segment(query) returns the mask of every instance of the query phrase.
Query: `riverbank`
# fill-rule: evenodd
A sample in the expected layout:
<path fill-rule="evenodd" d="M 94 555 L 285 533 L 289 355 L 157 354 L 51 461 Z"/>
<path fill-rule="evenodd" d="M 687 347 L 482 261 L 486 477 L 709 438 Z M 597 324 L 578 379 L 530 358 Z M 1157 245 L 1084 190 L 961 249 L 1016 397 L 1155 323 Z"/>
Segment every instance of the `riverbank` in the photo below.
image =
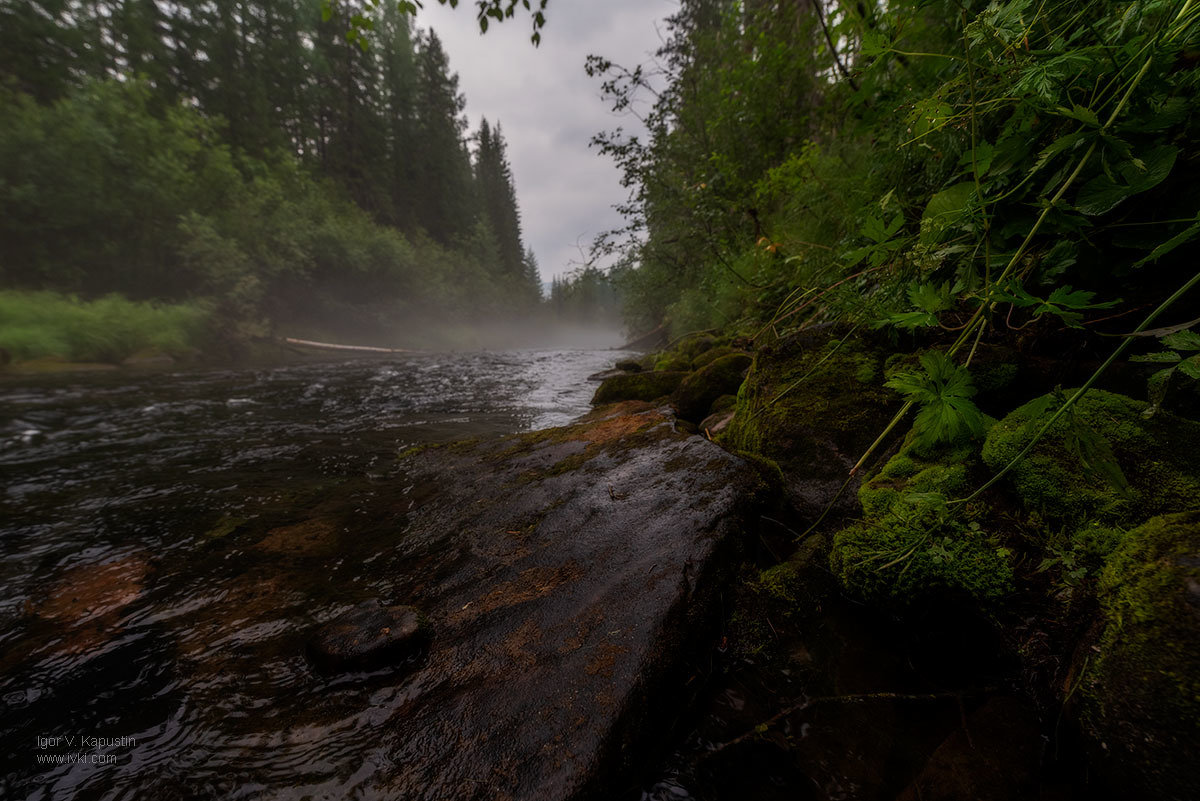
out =
<path fill-rule="evenodd" d="M 921 350 L 900 351 L 885 339 L 837 329 L 794 334 L 751 349 L 751 340 L 695 335 L 646 358 L 601 385 L 597 399 L 661 396 L 702 434 L 764 465 L 778 478 L 781 503 L 763 513 L 762 545 L 730 589 L 733 608 L 704 674 L 713 689 L 700 696 L 650 797 L 735 798 L 749 787 L 764 798 L 778 782 L 814 789 L 812 798 L 840 797 L 833 787 L 857 787 L 853 797 L 1017 799 L 1122 797 L 1193 798 L 1200 783 L 1188 761 L 1199 723 L 1194 690 L 1200 678 L 1195 592 L 1200 532 L 1193 510 L 1200 495 L 1200 430 L 1193 397 L 1182 391 L 1156 411 L 1131 395 L 1145 393 L 1146 372 L 1132 364 L 1104 374 L 1068 413 L 1054 416 L 1098 364 L 1082 336 L 1052 357 L 1048 348 L 1020 353 L 1005 342 L 983 343 L 971 368 L 978 385 L 957 377 L 959 397 L 977 400 L 981 425 L 942 440 L 923 438 L 907 417 L 888 430 L 905 397 L 893 389 L 937 378 Z M 757 778 L 738 766 L 756 764 Z"/>

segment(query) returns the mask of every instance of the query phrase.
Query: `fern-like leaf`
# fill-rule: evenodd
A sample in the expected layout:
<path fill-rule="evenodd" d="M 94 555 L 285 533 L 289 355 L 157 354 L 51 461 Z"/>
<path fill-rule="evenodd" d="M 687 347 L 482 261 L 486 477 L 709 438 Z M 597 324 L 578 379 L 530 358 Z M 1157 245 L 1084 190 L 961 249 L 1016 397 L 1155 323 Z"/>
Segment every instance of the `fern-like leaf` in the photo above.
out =
<path fill-rule="evenodd" d="M 967 368 L 956 365 L 940 351 L 928 351 L 920 357 L 922 372 L 899 373 L 892 377 L 885 385 L 900 392 L 920 407 L 914 422 L 914 430 L 919 444 L 928 447 L 951 442 L 967 435 L 975 437 L 982 435 L 984 427 L 983 415 L 971 399 L 976 391 L 970 374 Z"/>

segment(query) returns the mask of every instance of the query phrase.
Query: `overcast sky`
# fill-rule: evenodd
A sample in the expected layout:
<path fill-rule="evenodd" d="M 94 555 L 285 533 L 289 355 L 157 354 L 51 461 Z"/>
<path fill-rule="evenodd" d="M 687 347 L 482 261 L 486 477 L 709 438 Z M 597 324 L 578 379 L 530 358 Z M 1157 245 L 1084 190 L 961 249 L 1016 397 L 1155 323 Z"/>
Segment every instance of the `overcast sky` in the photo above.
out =
<path fill-rule="evenodd" d="M 587 145 L 593 133 L 621 126 L 629 130 L 639 127 L 636 119 L 614 115 L 600 98 L 599 80 L 588 77 L 583 69 L 587 54 L 598 54 L 627 67 L 649 61 L 665 30 L 661 20 L 678 8 L 678 0 L 550 0 L 540 48 L 530 44 L 530 18 L 522 12 L 480 36 L 472 0 L 461 0 L 457 11 L 428 0 L 416 19 L 421 28 L 434 28 L 443 42 L 465 98 L 472 131 L 477 130 L 481 117 L 501 124 L 514 177 L 526 245 L 534 248 L 544 281 L 572 269 L 571 261 L 581 261 L 576 241 L 586 249 L 597 233 L 620 225 L 620 216 L 611 208 L 627 197 L 611 159 L 599 155 Z"/>

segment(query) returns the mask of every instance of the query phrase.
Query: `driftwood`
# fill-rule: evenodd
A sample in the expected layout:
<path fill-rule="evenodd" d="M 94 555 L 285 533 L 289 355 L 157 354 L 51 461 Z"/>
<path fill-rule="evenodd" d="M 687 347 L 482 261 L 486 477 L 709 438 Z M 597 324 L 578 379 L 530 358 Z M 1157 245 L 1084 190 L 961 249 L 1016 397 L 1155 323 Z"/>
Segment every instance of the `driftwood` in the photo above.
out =
<path fill-rule="evenodd" d="M 310 348 L 329 350 L 382 353 L 413 353 L 418 351 L 407 349 L 388 348 L 369 346 L 347 345 L 319 342 L 287 337 L 281 339 L 284 344 L 302 346 Z"/>

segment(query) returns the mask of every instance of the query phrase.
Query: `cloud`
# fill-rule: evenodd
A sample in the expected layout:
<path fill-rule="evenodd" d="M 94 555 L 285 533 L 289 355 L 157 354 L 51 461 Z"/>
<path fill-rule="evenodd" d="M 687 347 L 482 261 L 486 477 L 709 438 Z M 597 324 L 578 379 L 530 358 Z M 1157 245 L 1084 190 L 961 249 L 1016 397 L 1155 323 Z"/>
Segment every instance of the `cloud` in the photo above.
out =
<path fill-rule="evenodd" d="M 611 208 L 628 197 L 615 166 L 587 146 L 593 134 L 620 126 L 641 129 L 635 118 L 613 115 L 600 97 L 599 80 L 588 77 L 583 69 L 587 54 L 598 54 L 628 67 L 647 62 L 661 43 L 662 19 L 678 10 L 678 0 L 556 0 L 549 4 L 541 46 L 535 49 L 530 42 L 529 17 L 520 15 L 479 35 L 472 3 L 462 3 L 456 11 L 429 0 L 416 19 L 419 26 L 437 30 L 467 100 L 467 112 L 473 131 L 482 117 L 502 125 L 515 182 L 526 244 L 536 252 L 544 279 L 567 272 L 579 257 L 576 240 L 586 246 L 597 233 L 621 225 L 621 217 Z"/>

